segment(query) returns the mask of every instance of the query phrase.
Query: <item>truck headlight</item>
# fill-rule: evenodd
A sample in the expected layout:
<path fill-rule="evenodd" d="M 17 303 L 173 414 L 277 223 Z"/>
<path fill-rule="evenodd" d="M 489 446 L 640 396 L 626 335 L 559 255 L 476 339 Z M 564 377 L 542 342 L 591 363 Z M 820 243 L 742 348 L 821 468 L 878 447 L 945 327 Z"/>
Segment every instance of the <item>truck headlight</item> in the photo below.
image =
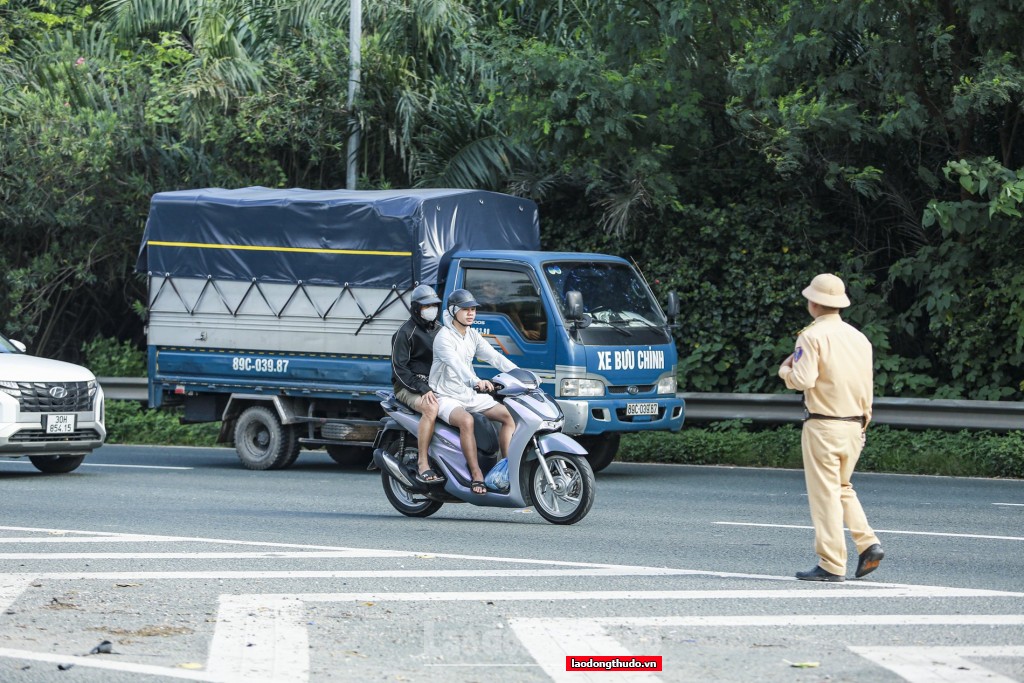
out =
<path fill-rule="evenodd" d="M 657 384 L 657 394 L 673 394 L 677 393 L 678 386 L 676 376 L 667 376 L 660 379 Z"/>
<path fill-rule="evenodd" d="M 567 378 L 560 380 L 559 391 L 559 396 L 599 397 L 605 395 L 605 388 L 602 381 L 594 379 Z"/>

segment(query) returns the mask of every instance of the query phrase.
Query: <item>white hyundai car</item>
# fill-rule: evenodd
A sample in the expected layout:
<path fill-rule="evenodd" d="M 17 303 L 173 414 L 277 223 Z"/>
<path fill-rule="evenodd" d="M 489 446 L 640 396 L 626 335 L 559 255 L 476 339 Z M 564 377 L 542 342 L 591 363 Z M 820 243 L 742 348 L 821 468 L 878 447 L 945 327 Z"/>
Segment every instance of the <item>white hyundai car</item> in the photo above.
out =
<path fill-rule="evenodd" d="M 27 355 L 25 346 L 0 334 L 0 457 L 15 458 L 26 456 L 39 471 L 46 473 L 64 473 L 74 471 L 89 453 L 102 445 L 106 437 L 103 393 L 93 374 L 84 367 L 64 362 Z"/>

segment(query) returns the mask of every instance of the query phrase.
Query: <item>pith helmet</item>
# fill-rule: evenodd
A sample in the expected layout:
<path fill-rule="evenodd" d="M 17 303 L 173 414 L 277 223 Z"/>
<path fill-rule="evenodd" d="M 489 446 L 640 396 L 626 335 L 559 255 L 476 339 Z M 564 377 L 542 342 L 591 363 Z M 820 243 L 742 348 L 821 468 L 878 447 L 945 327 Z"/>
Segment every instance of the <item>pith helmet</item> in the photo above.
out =
<path fill-rule="evenodd" d="M 840 278 L 832 274 L 824 273 L 814 277 L 809 286 L 802 291 L 802 295 L 809 301 L 831 308 L 847 308 L 851 303 L 845 292 L 845 285 Z"/>

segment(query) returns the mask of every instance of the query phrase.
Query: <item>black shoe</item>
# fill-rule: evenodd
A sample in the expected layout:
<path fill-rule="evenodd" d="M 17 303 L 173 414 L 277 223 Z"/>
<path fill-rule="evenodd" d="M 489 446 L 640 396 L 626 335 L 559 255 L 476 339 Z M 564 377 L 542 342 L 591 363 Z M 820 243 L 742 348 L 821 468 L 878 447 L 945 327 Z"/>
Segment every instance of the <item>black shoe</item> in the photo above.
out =
<path fill-rule="evenodd" d="M 856 578 L 860 578 L 868 574 L 877 569 L 884 556 L 883 548 L 877 543 L 872 545 L 859 555 L 859 560 L 855 575 Z"/>
<path fill-rule="evenodd" d="M 841 582 L 845 581 L 845 577 L 840 575 L 833 574 L 823 569 L 819 566 L 815 566 L 813 569 L 803 572 L 797 572 L 795 576 L 798 580 L 811 581 L 834 582 Z"/>

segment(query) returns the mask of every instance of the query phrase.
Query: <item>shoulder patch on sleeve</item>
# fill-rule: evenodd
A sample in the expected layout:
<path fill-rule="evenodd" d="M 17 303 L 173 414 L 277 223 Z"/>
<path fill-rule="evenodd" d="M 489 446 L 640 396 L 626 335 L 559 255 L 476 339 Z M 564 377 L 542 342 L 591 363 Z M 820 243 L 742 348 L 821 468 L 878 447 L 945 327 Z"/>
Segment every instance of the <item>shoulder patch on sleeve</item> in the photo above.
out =
<path fill-rule="evenodd" d="M 799 361 L 803 354 L 803 350 L 801 346 L 797 346 L 794 352 L 793 357 L 793 363 Z"/>

